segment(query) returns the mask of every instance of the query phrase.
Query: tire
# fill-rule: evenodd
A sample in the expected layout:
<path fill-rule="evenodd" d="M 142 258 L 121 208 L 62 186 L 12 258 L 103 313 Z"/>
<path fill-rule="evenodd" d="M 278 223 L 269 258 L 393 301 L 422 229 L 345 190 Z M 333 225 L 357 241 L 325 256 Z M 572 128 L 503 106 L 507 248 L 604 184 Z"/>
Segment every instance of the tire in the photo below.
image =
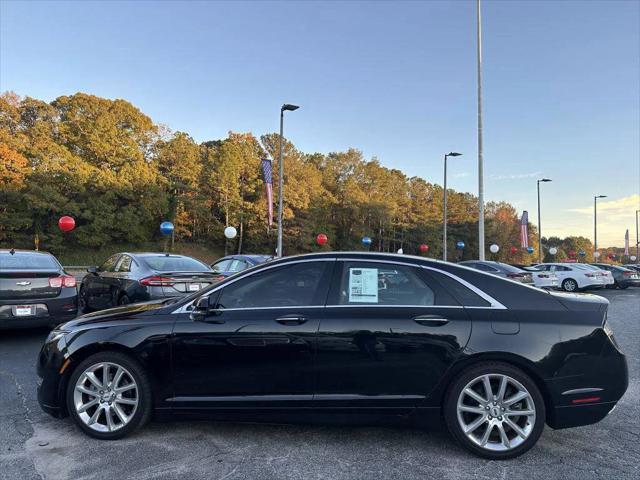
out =
<path fill-rule="evenodd" d="M 131 303 L 129 298 L 126 294 L 122 294 L 119 298 L 118 303 L 119 306 L 127 305 L 127 304 Z"/>
<path fill-rule="evenodd" d="M 74 370 L 69 380 L 66 395 L 67 408 L 70 415 L 81 430 L 88 435 L 96 439 L 111 440 L 121 438 L 130 434 L 147 423 L 151 415 L 153 402 L 151 386 L 148 376 L 141 365 L 131 357 L 121 352 L 105 351 L 90 356 L 79 364 Z M 107 378 L 109 382 L 105 389 L 103 377 L 105 364 L 107 368 Z M 93 373 L 93 381 L 85 373 Z"/>
<path fill-rule="evenodd" d="M 577 282 L 573 279 L 569 278 L 570 279 L 565 279 L 562 283 L 562 289 L 567 292 L 574 292 L 578 291 L 578 286 Z"/>
<path fill-rule="evenodd" d="M 628 288 L 630 286 L 628 285 L 622 285 L 618 283 L 617 286 L 619 289 L 624 290 Z"/>
<path fill-rule="evenodd" d="M 519 369 L 505 363 L 497 362 L 486 362 L 471 367 L 461 373 L 451 384 L 447 392 L 444 405 L 444 419 L 449 431 L 455 440 L 468 450 L 481 457 L 493 460 L 503 460 L 517 457 L 523 454 L 535 445 L 543 430 L 546 416 L 544 400 L 534 381 Z M 495 403 L 491 402 L 486 406 L 486 390 L 483 382 L 484 378 L 489 378 L 492 392 L 497 398 Z M 508 405 L 500 400 L 500 388 L 504 377 L 506 388 L 502 398 L 508 401 L 514 399 L 516 394 L 521 395 L 528 394 L 523 399 Z M 470 389 L 476 394 L 475 398 L 466 394 Z M 521 435 L 509 424 L 514 424 L 520 431 Z M 519 411 L 526 412 L 526 415 L 512 414 Z M 472 429 L 465 433 L 465 426 Z M 485 392 L 481 396 L 478 392 Z"/>
<path fill-rule="evenodd" d="M 80 288 L 78 296 L 78 304 L 80 313 L 89 313 L 91 310 L 88 305 L 87 294 L 86 288 L 82 285 Z"/>

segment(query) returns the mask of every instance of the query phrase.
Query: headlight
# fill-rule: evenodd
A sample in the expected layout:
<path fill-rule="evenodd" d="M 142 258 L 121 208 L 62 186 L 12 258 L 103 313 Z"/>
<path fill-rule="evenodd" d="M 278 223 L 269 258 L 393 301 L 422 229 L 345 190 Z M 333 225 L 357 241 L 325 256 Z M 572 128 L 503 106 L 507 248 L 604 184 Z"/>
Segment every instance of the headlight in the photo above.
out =
<path fill-rule="evenodd" d="M 70 333 L 70 332 L 66 330 L 61 330 L 55 329 L 51 331 L 46 340 L 45 343 L 52 343 L 57 341 L 64 337 L 66 334 Z"/>

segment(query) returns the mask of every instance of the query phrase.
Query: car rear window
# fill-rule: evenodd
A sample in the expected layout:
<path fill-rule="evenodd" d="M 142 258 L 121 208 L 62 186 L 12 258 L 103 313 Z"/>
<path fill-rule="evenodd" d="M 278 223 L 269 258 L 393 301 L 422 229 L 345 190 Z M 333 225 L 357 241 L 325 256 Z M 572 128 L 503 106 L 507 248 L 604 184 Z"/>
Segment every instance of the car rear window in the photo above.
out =
<path fill-rule="evenodd" d="M 510 273 L 523 273 L 523 270 L 519 268 L 509 265 L 510 264 L 498 263 L 500 264 L 496 264 L 504 271 Z"/>
<path fill-rule="evenodd" d="M 168 256 L 161 255 L 157 256 L 150 256 L 142 257 L 142 260 L 150 269 L 163 272 L 181 272 L 183 271 L 190 272 L 211 271 L 210 267 L 204 264 L 199 261 L 189 257 L 175 256 Z"/>
<path fill-rule="evenodd" d="M 0 253 L 0 270 L 59 270 L 60 266 L 52 256 L 44 254 L 25 253 L 17 252 L 13 254 L 7 253 Z"/>

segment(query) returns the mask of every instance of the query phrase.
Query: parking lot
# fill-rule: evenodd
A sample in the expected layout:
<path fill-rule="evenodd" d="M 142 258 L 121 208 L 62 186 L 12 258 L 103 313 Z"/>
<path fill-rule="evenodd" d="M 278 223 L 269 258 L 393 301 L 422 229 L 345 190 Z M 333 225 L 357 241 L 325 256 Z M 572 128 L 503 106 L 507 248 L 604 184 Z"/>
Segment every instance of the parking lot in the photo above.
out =
<path fill-rule="evenodd" d="M 37 404 L 35 363 L 38 351 L 47 330 L 0 332 L 0 479 L 87 479 L 118 478 L 262 479 L 421 478 L 567 478 L 599 478 L 636 479 L 640 474 L 640 289 L 598 292 L 610 299 L 609 321 L 622 348 L 628 356 L 630 376 L 629 389 L 613 413 L 599 424 L 575 429 L 553 431 L 547 428 L 536 447 L 524 456 L 508 462 L 491 462 L 474 457 L 454 444 L 445 432 L 374 426 L 263 425 L 209 422 L 154 422 L 128 439 L 109 442 L 94 440 L 79 432 L 70 419 L 56 420 L 43 413 Z"/>

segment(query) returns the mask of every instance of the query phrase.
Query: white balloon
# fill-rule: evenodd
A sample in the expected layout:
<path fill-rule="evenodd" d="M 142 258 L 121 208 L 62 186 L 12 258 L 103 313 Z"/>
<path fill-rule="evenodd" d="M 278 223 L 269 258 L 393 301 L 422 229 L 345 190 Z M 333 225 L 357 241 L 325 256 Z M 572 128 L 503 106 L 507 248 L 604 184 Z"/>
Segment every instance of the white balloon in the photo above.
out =
<path fill-rule="evenodd" d="M 404 253 L 402 248 L 398 249 L 397 252 L 398 254 L 402 254 Z"/>
<path fill-rule="evenodd" d="M 229 226 L 225 228 L 224 233 L 224 234 L 227 239 L 231 239 L 235 238 L 237 234 L 237 230 L 233 226 Z"/>
<path fill-rule="evenodd" d="M 631 261 L 636 261 L 637 257 L 635 255 L 631 255 L 630 258 Z"/>
<path fill-rule="evenodd" d="M 499 246 L 496 244 L 492 244 L 490 247 L 490 252 L 495 254 L 496 253 L 499 251 Z"/>
<path fill-rule="evenodd" d="M 549 253 L 552 255 L 553 255 L 557 254 L 557 250 L 558 251 L 556 247 L 552 247 L 549 249 Z"/>
<path fill-rule="evenodd" d="M 600 257 L 601 254 L 599 253 L 601 252 L 595 251 L 593 254 L 594 257 L 596 258 Z"/>

